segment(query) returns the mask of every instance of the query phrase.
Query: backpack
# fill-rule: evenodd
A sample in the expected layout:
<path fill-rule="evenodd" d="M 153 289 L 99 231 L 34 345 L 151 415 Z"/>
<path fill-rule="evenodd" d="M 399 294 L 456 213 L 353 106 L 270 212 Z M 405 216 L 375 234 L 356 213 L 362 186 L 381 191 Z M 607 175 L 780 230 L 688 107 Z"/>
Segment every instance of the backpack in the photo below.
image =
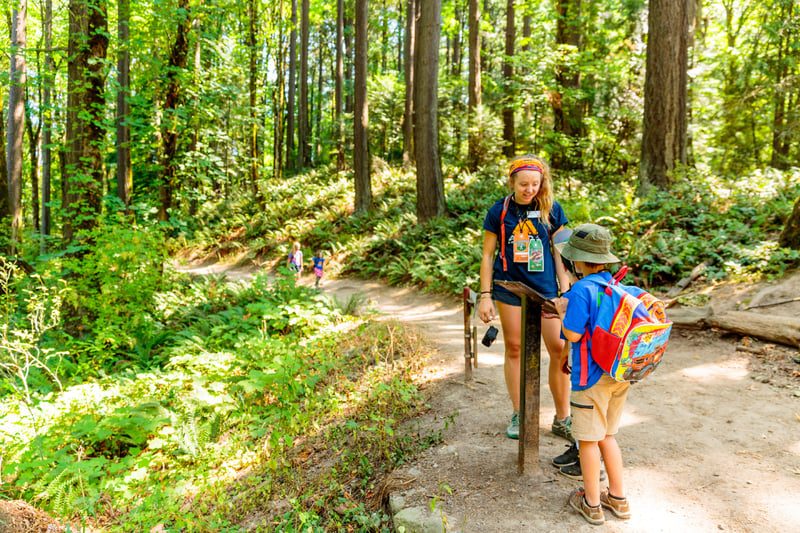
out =
<path fill-rule="evenodd" d="M 617 381 L 639 381 L 648 376 L 659 364 L 664 353 L 673 323 L 667 319 L 663 303 L 644 290 L 636 296 L 628 291 L 635 287 L 628 287 L 619 283 L 627 271 L 627 267 L 623 267 L 612 279 L 610 283 L 595 278 L 584 278 L 605 288 L 598 292 L 595 326 L 591 333 L 587 327 L 581 343 L 581 385 L 586 385 L 587 379 L 588 345 L 591 341 L 592 358 L 604 371 Z"/>

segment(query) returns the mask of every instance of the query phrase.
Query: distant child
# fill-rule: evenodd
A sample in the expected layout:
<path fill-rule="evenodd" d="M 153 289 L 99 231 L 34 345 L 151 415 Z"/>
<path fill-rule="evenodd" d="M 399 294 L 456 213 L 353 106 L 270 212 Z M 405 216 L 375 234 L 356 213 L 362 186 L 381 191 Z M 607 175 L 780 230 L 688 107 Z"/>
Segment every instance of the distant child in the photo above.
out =
<path fill-rule="evenodd" d="M 315 287 L 318 288 L 323 274 L 324 259 L 322 251 L 317 251 L 316 255 L 313 257 L 314 267 L 314 271 L 316 278 Z"/>
<path fill-rule="evenodd" d="M 617 432 L 630 383 L 617 381 L 605 373 L 592 357 L 591 343 L 588 343 L 588 357 L 572 357 L 571 382 L 572 391 L 570 398 L 573 434 L 580 450 L 579 458 L 585 488 L 577 489 L 570 494 L 568 503 L 591 524 L 598 525 L 604 522 L 603 507 L 618 517 L 626 519 L 630 517 L 630 506 L 625 496 L 621 450 L 614 436 Z M 562 324 L 562 331 L 565 338 L 572 343 L 572 354 L 579 354 L 584 331 L 593 331 L 597 315 L 598 295 L 604 288 L 590 278 L 607 283 L 611 282 L 611 275 L 606 268 L 607 264 L 620 262 L 610 251 L 611 234 L 604 228 L 594 224 L 583 224 L 575 228 L 568 241 L 555 245 L 561 256 L 572 262 L 577 281 L 564 296 L 553 300 Z M 608 474 L 608 489 L 600 491 L 601 455 Z"/>
<path fill-rule="evenodd" d="M 295 242 L 288 256 L 287 262 L 287 266 L 291 271 L 296 272 L 297 277 L 298 281 L 301 277 L 303 262 L 303 254 L 299 242 Z"/>

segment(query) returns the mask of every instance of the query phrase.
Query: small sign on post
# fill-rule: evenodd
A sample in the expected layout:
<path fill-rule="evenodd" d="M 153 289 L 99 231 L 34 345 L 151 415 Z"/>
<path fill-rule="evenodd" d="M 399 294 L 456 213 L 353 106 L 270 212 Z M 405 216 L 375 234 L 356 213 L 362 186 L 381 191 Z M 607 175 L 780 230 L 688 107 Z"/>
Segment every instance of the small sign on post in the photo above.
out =
<path fill-rule="evenodd" d="M 555 313 L 554 304 L 532 288 L 520 282 L 497 281 L 497 283 L 522 298 L 521 348 L 522 352 L 520 384 L 520 433 L 518 459 L 518 474 L 524 474 L 526 465 L 539 465 L 539 422 L 540 400 L 541 338 L 541 315 L 543 310 L 550 313 Z"/>

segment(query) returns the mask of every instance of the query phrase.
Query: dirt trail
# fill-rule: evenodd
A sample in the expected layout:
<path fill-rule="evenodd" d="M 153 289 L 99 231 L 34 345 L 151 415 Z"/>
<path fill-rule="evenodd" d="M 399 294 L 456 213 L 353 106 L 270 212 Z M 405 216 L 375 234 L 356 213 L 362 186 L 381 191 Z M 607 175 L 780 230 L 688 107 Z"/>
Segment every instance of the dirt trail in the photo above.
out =
<path fill-rule="evenodd" d="M 800 531 L 800 396 L 800 379 L 789 374 L 769 377 L 770 365 L 752 354 L 735 350 L 742 340 L 716 332 L 676 330 L 659 370 L 630 390 L 618 439 L 623 452 L 627 496 L 631 502 L 633 517 L 625 522 L 607 514 L 605 530 L 622 532 L 685 531 Z M 414 481 L 396 491 L 406 506 L 428 506 L 435 498 L 450 520 L 450 530 L 485 533 L 519 531 L 597 531 L 566 505 L 567 494 L 582 483 L 560 476 L 549 460 L 565 451 L 566 441 L 548 432 L 554 411 L 547 383 L 547 356 L 543 353 L 539 472 L 517 475 L 517 441 L 506 438 L 504 431 L 511 409 L 503 381 L 502 335 L 491 348 L 479 347 L 479 365 L 471 382 L 463 382 L 463 310 L 458 299 L 420 293 L 416 289 L 388 287 L 380 283 L 349 279 L 333 279 L 325 282 L 323 291 L 341 298 L 359 292 L 381 313 L 421 326 L 439 351 L 429 361 L 425 378 L 432 382 L 431 408 L 422 422 L 440 427 L 456 413 L 443 435 L 444 443 L 424 453 L 397 473 Z M 775 347 L 789 363 L 796 351 Z M 231 278 L 247 275 L 246 271 L 232 271 Z M 314 276 L 302 280 L 310 284 Z"/>

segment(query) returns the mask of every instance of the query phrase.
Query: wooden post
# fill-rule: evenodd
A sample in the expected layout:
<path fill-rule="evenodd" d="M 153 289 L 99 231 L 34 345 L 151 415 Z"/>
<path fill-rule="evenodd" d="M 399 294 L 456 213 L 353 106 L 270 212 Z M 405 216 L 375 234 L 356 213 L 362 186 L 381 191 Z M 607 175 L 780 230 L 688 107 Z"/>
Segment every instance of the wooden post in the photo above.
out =
<path fill-rule="evenodd" d="M 471 300 L 471 291 L 468 287 L 464 287 L 463 290 L 464 312 L 464 333 L 465 351 L 464 355 L 465 359 L 465 381 L 472 381 L 472 355 L 471 351 L 472 347 L 471 338 L 471 322 L 470 317 L 473 304 Z"/>
<path fill-rule="evenodd" d="M 541 319 L 542 305 L 528 296 L 522 296 L 522 341 L 521 350 L 522 354 L 520 384 L 520 431 L 518 461 L 518 468 L 519 474 L 524 474 L 526 462 L 538 466 L 539 454 L 539 427 L 540 393 L 541 341 Z"/>
<path fill-rule="evenodd" d="M 538 470 L 539 452 L 540 371 L 541 363 L 541 316 L 542 310 L 555 314 L 554 304 L 535 290 L 521 282 L 512 282 L 498 281 L 497 283 L 522 298 L 521 348 L 522 354 L 520 384 L 520 433 L 518 459 L 519 474 L 525 473 L 525 464 L 534 464 Z"/>

